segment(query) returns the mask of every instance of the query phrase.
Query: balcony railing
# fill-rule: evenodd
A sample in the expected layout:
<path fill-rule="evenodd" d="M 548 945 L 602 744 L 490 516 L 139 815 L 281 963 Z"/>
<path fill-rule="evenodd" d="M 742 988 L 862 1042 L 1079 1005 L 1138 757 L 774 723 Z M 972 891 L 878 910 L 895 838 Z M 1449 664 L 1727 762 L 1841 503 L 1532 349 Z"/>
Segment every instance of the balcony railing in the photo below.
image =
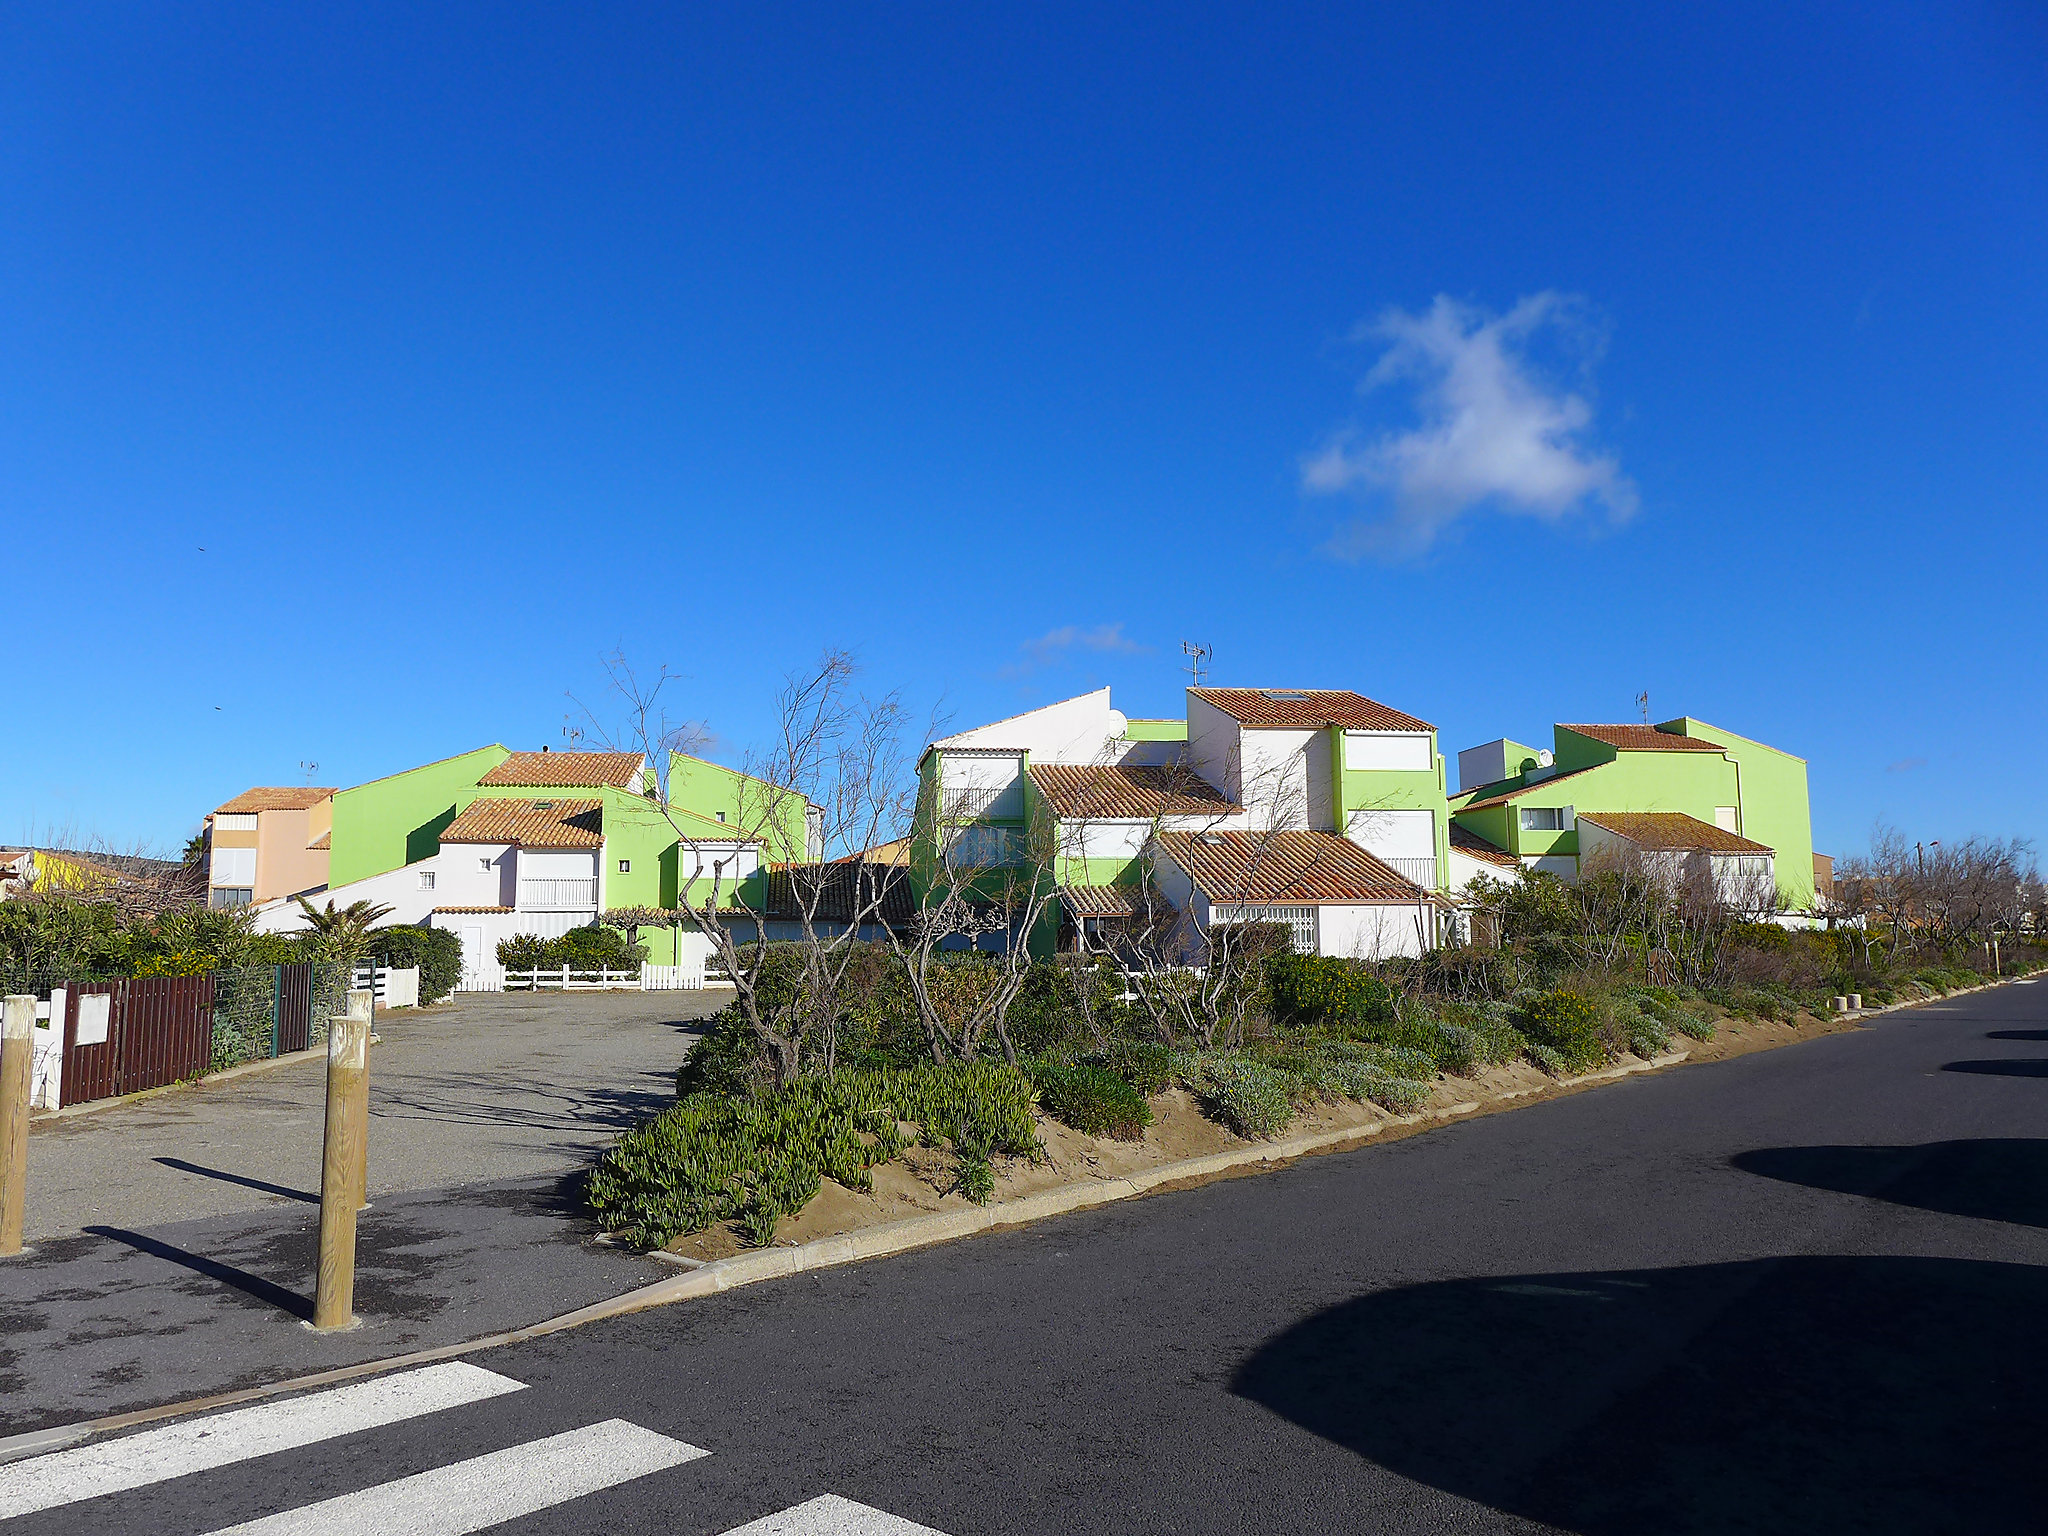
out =
<path fill-rule="evenodd" d="M 522 879 L 518 883 L 518 909 L 523 910 L 595 910 L 597 898 L 597 881 L 593 878 Z"/>
<path fill-rule="evenodd" d="M 1434 889 L 1437 883 L 1437 866 L 1434 858 L 1385 857 L 1381 860 L 1405 878 L 1425 889 Z"/>

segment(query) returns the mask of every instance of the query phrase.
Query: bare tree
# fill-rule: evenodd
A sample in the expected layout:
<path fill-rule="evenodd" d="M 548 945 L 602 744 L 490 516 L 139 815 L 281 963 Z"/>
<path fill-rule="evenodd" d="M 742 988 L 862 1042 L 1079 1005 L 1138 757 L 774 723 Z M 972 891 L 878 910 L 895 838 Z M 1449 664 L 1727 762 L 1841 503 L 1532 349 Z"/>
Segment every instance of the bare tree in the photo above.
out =
<path fill-rule="evenodd" d="M 670 768 L 685 744 L 703 740 L 702 726 L 671 722 L 659 695 L 677 676 L 663 667 L 646 681 L 618 654 L 606 659 L 610 686 L 625 718 L 611 731 L 587 708 L 583 729 L 612 748 L 660 758 L 644 790 L 649 807 L 677 835 L 678 867 L 673 926 L 699 935 L 735 987 L 735 999 L 778 1083 L 791 1081 L 805 1069 L 807 1051 L 825 1071 L 834 1065 L 844 982 L 864 933 L 880 926 L 892 886 L 907 874 L 901 866 L 853 857 L 902 835 L 915 802 L 904 744 L 909 717 L 896 693 L 870 698 L 857 688 L 858 669 L 849 652 L 828 649 L 809 670 L 790 675 L 777 694 L 774 739 L 745 760 L 736 815 L 721 826 L 677 803 Z M 785 877 L 790 905 L 784 918 L 796 928 L 795 963 L 773 961 L 767 934 L 769 885 L 777 873 Z M 851 876 L 832 861 L 852 861 Z"/>

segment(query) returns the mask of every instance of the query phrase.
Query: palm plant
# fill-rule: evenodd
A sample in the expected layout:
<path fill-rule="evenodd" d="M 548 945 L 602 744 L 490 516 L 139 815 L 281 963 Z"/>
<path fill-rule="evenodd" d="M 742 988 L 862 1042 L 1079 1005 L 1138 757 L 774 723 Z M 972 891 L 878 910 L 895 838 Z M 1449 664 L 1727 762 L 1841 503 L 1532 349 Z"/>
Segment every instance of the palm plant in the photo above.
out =
<path fill-rule="evenodd" d="M 329 899 L 324 909 L 317 908 L 303 896 L 294 898 L 304 911 L 309 923 L 309 944 L 314 953 L 323 961 L 352 962 L 368 948 L 374 925 L 392 913 L 393 908 L 361 899 L 340 910 Z"/>

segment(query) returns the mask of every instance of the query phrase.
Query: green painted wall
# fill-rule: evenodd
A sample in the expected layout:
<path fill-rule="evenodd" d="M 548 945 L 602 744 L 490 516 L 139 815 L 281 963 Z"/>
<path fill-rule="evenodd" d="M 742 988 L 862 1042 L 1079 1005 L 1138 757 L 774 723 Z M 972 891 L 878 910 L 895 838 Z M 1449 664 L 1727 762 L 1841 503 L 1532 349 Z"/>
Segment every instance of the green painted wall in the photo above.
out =
<path fill-rule="evenodd" d="M 1434 816 L 1435 856 L 1439 886 L 1445 878 L 1449 820 L 1446 810 L 1446 762 L 1436 748 L 1436 734 L 1430 733 L 1432 771 L 1353 770 L 1343 767 L 1343 730 L 1331 727 L 1322 732 L 1330 758 L 1334 801 L 1334 828 L 1342 836 L 1347 830 L 1351 814 L 1360 811 L 1387 810 L 1426 810 Z"/>
<path fill-rule="evenodd" d="M 1738 805 L 1736 764 L 1717 754 L 1682 752 L 1622 752 L 1587 771 L 1568 778 L 1546 779 L 1527 789 L 1506 807 L 1483 813 L 1454 811 L 1454 818 L 1482 837 L 1520 856 L 1577 856 L 1577 831 L 1523 830 L 1519 810 L 1571 806 L 1578 813 L 1606 811 L 1675 811 L 1713 825 L 1717 806 Z"/>
<path fill-rule="evenodd" d="M 1125 736 L 1128 741 L 1185 741 L 1187 737 L 1187 726 L 1185 720 L 1175 719 L 1128 719 Z"/>
<path fill-rule="evenodd" d="M 1789 904 L 1797 910 L 1812 906 L 1814 896 L 1809 789 L 1805 760 L 1699 720 L 1686 717 L 1665 724 L 1679 728 L 1685 734 L 1721 744 L 1740 766 L 1741 835 L 1772 847 L 1776 879 Z"/>
<path fill-rule="evenodd" d="M 341 791 L 335 795 L 329 873 L 330 888 L 400 868 L 437 851 L 439 835 L 477 795 L 476 781 L 511 754 L 504 746 L 495 744 Z"/>
<path fill-rule="evenodd" d="M 716 820 L 722 811 L 728 824 L 736 828 L 744 826 L 766 838 L 763 861 L 777 863 L 801 862 L 808 857 L 807 804 L 797 795 L 772 792 L 764 782 L 740 771 L 684 754 L 671 755 L 668 788 L 671 804 Z M 761 826 L 765 815 L 774 825 Z"/>

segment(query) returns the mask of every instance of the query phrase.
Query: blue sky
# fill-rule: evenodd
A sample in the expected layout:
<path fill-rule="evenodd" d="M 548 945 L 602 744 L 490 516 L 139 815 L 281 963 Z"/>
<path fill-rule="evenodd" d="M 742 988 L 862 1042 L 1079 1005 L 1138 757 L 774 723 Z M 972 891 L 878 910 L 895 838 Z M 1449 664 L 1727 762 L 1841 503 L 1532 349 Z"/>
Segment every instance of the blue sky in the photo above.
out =
<path fill-rule="evenodd" d="M 1220 684 L 1353 687 L 1436 722 L 1446 752 L 1501 734 L 1546 741 L 1549 722 L 1696 714 L 1809 758 L 1817 845 L 1849 852 L 1881 815 L 1919 836 L 2048 835 L 2043 797 L 2019 767 L 2045 759 L 2039 636 L 2048 466 L 2048 24 L 2036 6 L 1107 7 L 77 6 L 0 15 L 0 521 L 11 579 L 0 838 L 51 828 L 173 846 L 213 804 L 253 782 L 352 783 L 486 742 L 558 744 L 569 691 L 596 697 L 609 650 L 685 673 L 678 702 L 736 754 L 766 731 L 775 682 L 828 645 L 856 650 L 872 685 L 966 725 L 1107 682 L 1132 714 L 1178 712 L 1182 639 L 1212 644 Z"/>

